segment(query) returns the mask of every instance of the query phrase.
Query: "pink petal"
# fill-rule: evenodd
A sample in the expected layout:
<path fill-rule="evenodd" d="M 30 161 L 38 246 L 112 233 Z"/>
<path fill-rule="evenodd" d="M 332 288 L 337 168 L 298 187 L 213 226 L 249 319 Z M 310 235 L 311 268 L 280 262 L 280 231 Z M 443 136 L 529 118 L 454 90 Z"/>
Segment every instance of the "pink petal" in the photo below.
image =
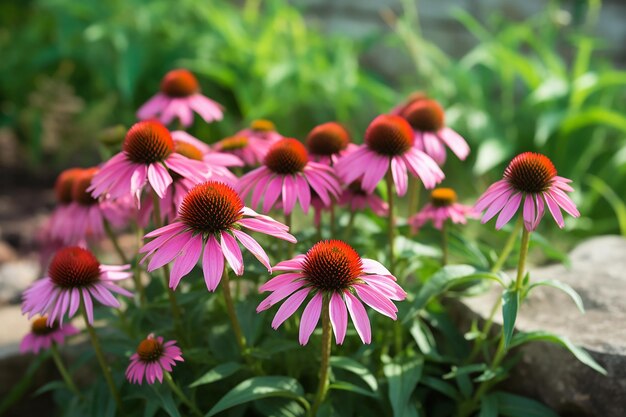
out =
<path fill-rule="evenodd" d="M 562 228 L 564 227 L 564 221 L 560 209 L 558 205 L 551 196 L 547 193 L 542 193 L 549 210 L 556 222 L 559 227 Z"/>
<path fill-rule="evenodd" d="M 372 160 L 365 173 L 363 177 L 362 184 L 362 189 L 368 193 L 372 193 L 376 187 L 378 183 L 385 175 L 390 164 L 390 157 L 378 156 Z"/>
<path fill-rule="evenodd" d="M 365 309 L 359 300 L 347 291 L 344 294 L 344 300 L 351 318 L 360 337 L 364 344 L 371 344 L 371 330 L 369 318 Z"/>
<path fill-rule="evenodd" d="M 207 240 L 204 250 L 202 263 L 204 279 L 208 290 L 212 292 L 216 289 L 221 279 L 224 268 L 224 256 L 220 246 L 214 236 L 210 235 Z"/>
<path fill-rule="evenodd" d="M 391 169 L 394 182 L 399 196 L 405 195 L 407 190 L 408 180 L 407 168 L 404 162 L 401 158 L 392 158 L 391 163 Z"/>
<path fill-rule="evenodd" d="M 229 233 L 225 232 L 221 232 L 221 247 L 225 257 L 228 263 L 235 273 L 236 275 L 241 276 L 244 270 L 244 266 L 242 256 L 242 254 L 236 241 Z"/>
<path fill-rule="evenodd" d="M 148 166 L 148 177 L 150 184 L 159 197 L 162 198 L 164 197 L 167 187 L 172 183 L 172 179 L 166 168 L 159 163 L 153 163 Z"/>
<path fill-rule="evenodd" d="M 469 154 L 470 150 L 469 146 L 463 137 L 449 127 L 445 127 L 438 132 L 440 137 L 459 159 L 464 161 Z"/>
<path fill-rule="evenodd" d="M 264 198 L 263 207 L 263 212 L 268 212 L 273 206 L 281 193 L 282 189 L 282 185 L 284 177 L 281 175 L 277 175 L 268 184 Z"/>
<path fill-rule="evenodd" d="M 303 211 L 305 214 L 308 213 L 309 208 L 311 199 L 310 187 L 309 187 L 308 183 L 304 177 L 300 175 L 295 175 L 296 183 L 296 187 L 298 198 Z"/>
<path fill-rule="evenodd" d="M 320 317 L 322 306 L 322 301 L 323 297 L 321 292 L 318 292 L 311 300 L 304 309 L 301 320 L 299 331 L 299 343 L 302 345 L 306 345 L 318 322 Z"/>
<path fill-rule="evenodd" d="M 268 270 L 271 275 L 272 271 L 269 259 L 266 253 L 257 241 L 247 234 L 241 231 L 234 229 L 233 228 L 232 232 L 242 245 L 250 251 Z"/>
<path fill-rule="evenodd" d="M 368 285 L 359 284 L 354 286 L 358 295 L 365 303 L 376 311 L 395 320 L 397 319 L 397 307 L 391 301 L 380 294 Z"/>
<path fill-rule="evenodd" d="M 285 273 L 287 274 L 282 274 L 275 277 L 271 279 L 264 284 L 259 287 L 259 292 L 274 291 L 280 288 L 286 284 L 295 281 L 296 279 L 300 279 L 305 276 L 301 273 Z"/>
<path fill-rule="evenodd" d="M 198 234 L 190 239 L 182 249 L 180 257 L 179 255 L 174 262 L 169 281 L 169 288 L 176 289 L 181 279 L 191 271 L 197 263 L 202 251 L 202 235 Z"/>
<path fill-rule="evenodd" d="M 329 308 L 330 319 L 333 329 L 335 335 L 336 343 L 340 345 L 343 343 L 347 328 L 348 315 L 346 305 L 342 298 L 338 293 L 334 292 L 331 297 Z"/>
<path fill-rule="evenodd" d="M 507 203 L 510 197 L 514 192 L 512 189 L 508 189 L 501 194 L 489 207 L 485 213 L 481 221 L 482 223 L 486 223 L 498 213 L 502 210 L 502 209 Z"/>
<path fill-rule="evenodd" d="M 297 184 L 295 179 L 293 175 L 285 175 L 282 187 L 282 200 L 284 213 L 287 214 L 291 213 L 294 207 L 297 197 Z"/>
<path fill-rule="evenodd" d="M 496 229 L 499 230 L 514 216 L 518 209 L 520 205 L 522 198 L 522 193 L 518 192 L 512 196 L 502 210 L 496 222 Z"/>
<path fill-rule="evenodd" d="M 305 288 L 298 291 L 293 294 L 286 300 L 284 302 L 278 310 L 273 320 L 271 325 L 273 329 L 277 329 L 283 322 L 293 315 L 307 297 L 310 291 L 310 288 Z"/>

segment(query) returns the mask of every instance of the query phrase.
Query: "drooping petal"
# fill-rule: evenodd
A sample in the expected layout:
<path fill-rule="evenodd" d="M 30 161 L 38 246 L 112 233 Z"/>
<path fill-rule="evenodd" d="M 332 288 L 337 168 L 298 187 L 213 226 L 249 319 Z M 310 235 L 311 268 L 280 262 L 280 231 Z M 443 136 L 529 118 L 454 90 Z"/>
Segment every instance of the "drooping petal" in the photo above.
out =
<path fill-rule="evenodd" d="M 496 229 L 499 230 L 514 216 L 518 209 L 520 205 L 522 198 L 522 193 L 515 193 L 509 200 L 502 210 L 496 222 Z"/>
<path fill-rule="evenodd" d="M 177 257 L 174 262 L 172 270 L 170 274 L 169 283 L 170 288 L 176 289 L 181 279 L 191 271 L 197 263 L 202 251 L 202 235 L 198 234 L 190 239 L 181 250 L 181 255 Z"/>
<path fill-rule="evenodd" d="M 330 319 L 337 344 L 341 345 L 344 340 L 347 328 L 348 315 L 346 305 L 342 297 L 338 293 L 334 292 L 331 297 L 329 307 L 329 311 Z"/>
<path fill-rule="evenodd" d="M 227 232 L 221 232 L 221 247 L 225 257 L 228 263 L 235 273 L 236 275 L 240 276 L 243 274 L 244 268 L 243 260 L 241 251 L 235 239 Z"/>
<path fill-rule="evenodd" d="M 301 319 L 299 331 L 299 343 L 302 345 L 306 345 L 318 322 L 321 314 L 323 296 L 321 292 L 318 292 L 311 300 L 304 309 Z"/>
<path fill-rule="evenodd" d="M 264 250 L 257 241 L 247 234 L 241 231 L 233 229 L 231 231 L 243 246 L 247 248 L 267 269 L 270 274 L 272 273 L 272 270 L 268 256 Z"/>
<path fill-rule="evenodd" d="M 371 331 L 370 322 L 366 310 L 358 299 L 347 291 L 344 294 L 345 303 L 351 318 L 360 337 L 364 344 L 371 344 Z"/>
<path fill-rule="evenodd" d="M 212 292 L 216 289 L 221 279 L 224 268 L 224 256 L 220 246 L 214 236 L 210 235 L 207 240 L 204 250 L 202 263 L 204 279 L 208 290 Z"/>
<path fill-rule="evenodd" d="M 307 297 L 310 291 L 310 288 L 305 288 L 293 293 L 287 300 L 286 299 L 278 310 L 271 324 L 272 328 L 276 329 L 286 320 L 293 315 Z"/>

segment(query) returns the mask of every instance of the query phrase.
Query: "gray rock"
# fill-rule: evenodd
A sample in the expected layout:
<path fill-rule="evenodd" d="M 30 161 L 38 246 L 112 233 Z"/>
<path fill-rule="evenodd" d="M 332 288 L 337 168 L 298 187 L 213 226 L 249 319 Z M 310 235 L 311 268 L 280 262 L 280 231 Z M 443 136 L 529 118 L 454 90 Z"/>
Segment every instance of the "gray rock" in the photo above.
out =
<path fill-rule="evenodd" d="M 626 239 L 613 236 L 605 236 L 591 239 L 579 245 L 570 254 L 571 268 L 558 265 L 530 269 L 531 281 L 557 279 L 570 285 L 581 295 L 587 312 L 582 315 L 569 297 L 559 290 L 547 287 L 538 287 L 533 290 L 519 312 L 516 326 L 519 331 L 545 330 L 568 338 L 577 345 L 586 349 L 608 372 L 608 376 L 603 376 L 577 361 L 568 351 L 556 345 L 544 343 L 530 343 L 520 348 L 522 358 L 507 383 L 507 388 L 538 399 L 553 408 L 563 416 L 585 416 L 622 417 L 626 415 L 626 302 Z M 484 320 L 500 293 L 496 288 L 481 296 L 464 299 L 462 305 L 464 321 L 477 317 Z M 500 331 L 501 315 L 497 315 L 495 321 Z"/>
<path fill-rule="evenodd" d="M 19 303 L 21 298 L 22 293 L 33 281 L 37 279 L 40 272 L 40 265 L 36 260 L 28 259 L 21 259 L 19 260 L 0 264 L 0 305 L 10 303 Z"/>

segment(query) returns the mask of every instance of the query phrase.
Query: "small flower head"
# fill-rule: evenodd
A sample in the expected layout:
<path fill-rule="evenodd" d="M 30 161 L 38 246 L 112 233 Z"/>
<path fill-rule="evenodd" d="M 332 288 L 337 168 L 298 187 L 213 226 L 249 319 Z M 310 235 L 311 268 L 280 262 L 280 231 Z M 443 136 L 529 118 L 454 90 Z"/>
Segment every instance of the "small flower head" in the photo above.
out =
<path fill-rule="evenodd" d="M 293 174 L 301 172 L 307 164 L 309 160 L 308 153 L 303 144 L 297 140 L 292 138 L 285 138 L 273 145 L 269 150 L 264 160 L 264 165 L 276 174 Z"/>
<path fill-rule="evenodd" d="M 408 224 L 411 226 L 413 233 L 417 232 L 427 221 L 431 221 L 436 229 L 442 229 L 445 221 L 449 220 L 453 223 L 460 224 L 466 224 L 468 218 L 476 218 L 477 214 L 471 206 L 467 206 L 457 203 L 457 193 L 452 188 L 436 188 L 431 193 L 430 202 L 423 207 L 419 212 L 408 219 Z"/>
<path fill-rule="evenodd" d="M 402 155 L 408 151 L 413 145 L 413 134 L 410 126 L 405 120 L 398 116 L 388 115 L 379 115 L 368 127 L 365 134 L 365 142 L 370 149 L 379 154 L 389 156 L 395 156 Z"/>
<path fill-rule="evenodd" d="M 195 76 L 189 71 L 185 69 L 176 69 L 168 72 L 163 78 L 161 82 L 161 91 L 165 94 L 170 97 L 180 98 L 187 97 L 199 92 L 200 90 L 199 84 Z"/>
<path fill-rule="evenodd" d="M 215 181 L 207 181 L 192 188 L 184 198 L 179 210 L 179 217 L 175 222 L 149 233 L 146 238 L 155 238 L 139 251 L 146 254 L 142 262 L 151 257 L 148 267 L 149 273 L 173 261 L 169 284 L 171 288 L 176 288 L 182 278 L 192 270 L 202 255 L 203 272 L 208 291 L 214 291 L 221 280 L 225 259 L 237 275 L 242 275 L 244 270 L 242 254 L 237 241 L 250 251 L 271 272 L 270 260 L 262 247 L 250 236 L 241 230 L 242 227 L 292 242 L 296 239 L 288 233 L 288 227 L 266 216 L 263 216 L 244 206 L 243 201 L 233 188 L 226 184 Z"/>
<path fill-rule="evenodd" d="M 263 119 L 255 119 L 257 120 L 253 120 L 250 126 L 250 129 L 256 132 L 264 133 L 269 132 L 275 132 L 276 130 L 275 124 L 269 120 Z"/>
<path fill-rule="evenodd" d="M 403 115 L 406 120 L 407 120 L 413 129 L 421 131 L 437 132 L 445 126 L 445 115 L 443 107 L 436 100 L 427 99 L 423 99 L 414 102 L 404 110 Z"/>
<path fill-rule="evenodd" d="M 189 159 L 198 161 L 202 161 L 204 157 L 204 152 L 198 147 L 194 144 L 185 141 L 175 140 L 174 143 L 174 151 L 179 154 L 184 156 Z"/>
<path fill-rule="evenodd" d="M 269 291 L 273 292 L 257 307 L 257 312 L 263 311 L 286 299 L 278 310 L 271 325 L 275 330 L 287 319 L 295 313 L 309 295 L 313 296 L 303 311 L 300 329 L 299 340 L 302 345 L 307 343 L 319 320 L 323 303 L 329 303 L 329 311 L 331 322 L 337 343 L 342 344 L 345 337 L 349 313 L 359 335 L 364 343 L 371 343 L 371 332 L 369 319 L 362 303 L 395 320 L 397 316 L 397 309 L 392 300 L 400 301 L 406 297 L 406 293 L 396 284 L 396 280 L 387 269 L 374 260 L 361 258 L 355 250 L 344 242 L 336 240 L 317 242 L 305 255 L 299 255 L 293 259 L 281 262 L 273 269 L 288 272 L 277 276 L 260 287 L 260 291 Z"/>
<path fill-rule="evenodd" d="M 81 171 L 77 176 L 72 186 L 72 200 L 83 206 L 91 206 L 98 203 L 98 200 L 94 198 L 87 190 L 90 187 L 92 179 L 99 170 L 97 167 L 92 167 Z"/>
<path fill-rule="evenodd" d="M 82 168 L 73 168 L 62 171 L 59 175 L 56 180 L 54 189 L 57 201 L 59 204 L 63 205 L 71 203 L 73 201 L 72 194 L 74 183 L 77 178 L 82 172 Z"/>
<path fill-rule="evenodd" d="M 226 152 L 244 149 L 249 145 L 249 141 L 247 137 L 243 136 L 232 136 L 223 139 L 219 142 L 220 146 L 219 145 L 220 150 Z"/>
<path fill-rule="evenodd" d="M 43 349 L 49 349 L 53 342 L 60 345 L 64 343 L 65 337 L 73 335 L 78 333 L 78 330 L 70 324 L 66 324 L 64 327 L 60 327 L 56 322 L 49 324 L 47 317 L 43 316 L 32 321 L 31 330 L 22 340 L 20 347 L 20 352 L 24 353 L 29 352 L 36 354 Z"/>
<path fill-rule="evenodd" d="M 177 361 L 183 361 L 181 349 L 176 345 L 176 341 L 169 341 L 164 343 L 164 339 L 160 336 L 155 338 L 153 334 L 149 334 L 147 338 L 140 342 L 135 353 L 131 356 L 129 365 L 126 371 L 126 377 L 129 382 L 137 384 L 143 384 L 144 376 L 149 385 L 157 381 L 162 382 L 163 378 L 163 372 L 171 372 Z"/>
<path fill-rule="evenodd" d="M 369 208 L 378 216 L 388 216 L 388 204 L 378 196 L 375 192 L 368 193 L 362 189 L 361 181 L 353 181 L 347 188 L 346 187 L 338 200 L 338 204 L 341 206 L 347 206 L 351 212 L 363 211 Z"/>
<path fill-rule="evenodd" d="M 175 145 L 169 130 L 162 124 L 154 120 L 141 121 L 132 126 L 127 133 L 123 145 L 123 150 L 131 161 L 136 163 L 149 164 L 164 161 L 175 149 Z"/>
<path fill-rule="evenodd" d="M 573 188 L 569 184 L 571 180 L 557 176 L 557 171 L 550 159 L 542 154 L 526 152 L 515 157 L 509 164 L 505 170 L 503 179 L 491 185 L 487 191 L 480 197 L 475 206 L 476 210 L 481 211 L 487 209 L 481 221 L 486 222 L 499 213 L 495 228 L 499 229 L 505 225 L 516 213 L 523 201 L 523 217 L 525 226 L 528 231 L 534 231 L 545 213 L 545 204 L 560 228 L 564 227 L 564 223 L 561 208 L 574 217 L 578 217 L 580 214 L 572 200 L 567 196 L 566 192 L 572 192 Z"/>
<path fill-rule="evenodd" d="M 47 276 L 37 281 L 23 293 L 22 311 L 31 317 L 36 314 L 48 314 L 48 324 L 61 323 L 66 313 L 70 318 L 74 316 L 82 300 L 86 310 L 89 321 L 93 321 L 93 298 L 105 305 L 112 307 L 119 307 L 119 303 L 111 293 L 116 293 L 131 297 L 131 293 L 115 284 L 116 281 L 130 277 L 129 265 L 119 266 L 102 265 L 89 250 L 79 247 L 67 247 L 58 251 L 50 263 Z"/>
<path fill-rule="evenodd" d="M 390 112 L 390 114 L 395 115 L 402 115 L 406 108 L 407 108 L 414 103 L 421 100 L 428 99 L 428 96 L 424 92 L 420 91 L 415 91 L 408 95 L 408 96 L 405 100 L 393 108 Z"/>
<path fill-rule="evenodd" d="M 458 198 L 456 193 L 453 189 L 449 188 L 435 188 L 431 193 L 431 204 L 436 207 L 447 207 L 452 205 L 456 203 Z"/>
<path fill-rule="evenodd" d="M 319 159 L 329 159 L 340 154 L 346 150 L 351 141 L 348 131 L 340 124 L 336 122 L 329 122 L 316 126 L 308 135 L 306 141 L 307 147 L 311 155 Z"/>

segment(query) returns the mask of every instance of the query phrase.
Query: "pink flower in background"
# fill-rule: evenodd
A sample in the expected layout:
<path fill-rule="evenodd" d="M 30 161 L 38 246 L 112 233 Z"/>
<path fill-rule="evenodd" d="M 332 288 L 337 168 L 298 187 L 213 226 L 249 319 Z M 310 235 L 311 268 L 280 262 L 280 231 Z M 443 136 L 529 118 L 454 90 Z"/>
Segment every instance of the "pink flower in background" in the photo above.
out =
<path fill-rule="evenodd" d="M 165 342 L 163 338 L 159 336 L 155 338 L 153 334 L 151 334 L 139 344 L 135 353 L 131 356 L 129 365 L 126 371 L 126 377 L 129 382 L 136 384 L 143 384 L 144 376 L 148 384 L 154 384 L 157 380 L 162 383 L 164 372 L 171 372 L 177 361 L 183 362 L 182 352 L 174 340 Z"/>
<path fill-rule="evenodd" d="M 257 312 L 263 311 L 284 300 L 273 319 L 272 326 L 275 330 L 286 320 L 294 314 L 309 295 L 313 296 L 304 309 L 301 319 L 299 334 L 299 341 L 302 346 L 307 343 L 319 320 L 324 299 L 329 300 L 329 311 L 331 323 L 337 344 L 342 344 L 346 333 L 349 314 L 362 341 L 368 345 L 371 341 L 371 330 L 369 318 L 362 303 L 366 304 L 378 312 L 395 320 L 397 316 L 397 308 L 391 300 L 400 301 L 406 299 L 406 294 L 386 268 L 376 261 L 362 258 L 347 244 L 339 240 L 319 241 L 304 255 L 299 255 L 292 259 L 281 262 L 275 266 L 273 270 L 288 272 L 273 278 L 259 288 L 260 292 L 271 291 L 270 295 L 258 305 Z"/>
<path fill-rule="evenodd" d="M 123 145 L 123 151 L 117 154 L 104 164 L 101 169 L 94 177 L 91 185 L 88 189 L 96 199 L 103 194 L 112 199 L 117 199 L 131 194 L 139 205 L 141 192 L 148 183 L 161 199 L 173 180 L 168 168 L 174 173 L 196 182 L 202 182 L 208 173 L 206 165 L 200 161 L 195 161 L 175 152 L 175 144 L 169 131 L 160 123 L 152 120 L 139 122 L 132 126 L 126 135 Z"/>
<path fill-rule="evenodd" d="M 55 183 L 55 194 L 57 202 L 57 206 L 44 226 L 41 238 L 44 246 L 51 242 L 59 242 L 63 244 L 70 244 L 74 241 L 71 232 L 74 220 L 71 214 L 71 204 L 73 200 L 72 192 L 74 183 L 78 177 L 83 172 L 82 168 L 71 168 L 61 172 L 58 176 Z"/>
<path fill-rule="evenodd" d="M 348 131 L 340 124 L 336 122 L 328 122 L 317 126 L 307 135 L 306 143 L 310 157 L 316 162 L 326 165 L 334 165 L 337 161 L 339 157 L 359 148 L 352 143 Z"/>
<path fill-rule="evenodd" d="M 409 94 L 407 98 L 402 102 L 394 107 L 389 113 L 389 114 L 401 116 L 405 109 L 407 108 L 415 102 L 421 100 L 428 99 L 427 95 L 421 91 L 414 91 L 413 93 Z"/>
<path fill-rule="evenodd" d="M 295 243 L 295 238 L 288 233 L 288 227 L 266 216 L 260 215 L 245 206 L 234 189 L 227 185 L 216 181 L 208 181 L 193 188 L 185 197 L 180 207 L 178 220 L 168 225 L 149 233 L 145 237 L 155 239 L 140 248 L 140 252 L 146 254 L 141 263 L 151 256 L 147 271 L 151 272 L 173 261 L 169 284 L 170 288 L 176 288 L 182 278 L 192 270 L 202 255 L 202 262 L 204 278 L 209 291 L 214 291 L 220 282 L 224 268 L 224 257 L 236 275 L 242 275 L 244 270 L 242 255 L 237 240 L 256 257 L 271 272 L 271 267 L 268 256 L 260 245 L 250 236 L 241 230 L 242 227 Z"/>
<path fill-rule="evenodd" d="M 163 124 L 170 124 L 176 116 L 184 127 L 192 126 L 193 121 L 193 111 L 197 113 L 208 123 L 223 119 L 223 113 L 221 105 L 201 94 L 199 84 L 196 78 L 190 71 L 183 69 L 175 69 L 167 73 L 161 81 L 161 92 L 151 98 L 137 110 L 137 118 L 141 120 L 151 119 L 158 117 Z"/>
<path fill-rule="evenodd" d="M 370 123 L 365 134 L 365 144 L 357 150 L 339 159 L 335 167 L 338 174 L 345 183 L 350 183 L 362 177 L 362 188 L 368 193 L 372 192 L 390 169 L 399 197 L 407 192 L 408 172 L 421 179 L 426 188 L 432 188 L 444 179 L 444 174 L 432 158 L 414 146 L 414 136 L 411 128 L 407 121 L 398 116 L 390 115 L 380 115 Z"/>
<path fill-rule="evenodd" d="M 473 207 L 464 205 L 457 203 L 457 195 L 455 191 L 449 188 L 437 188 L 432 191 L 430 202 L 423 207 L 419 212 L 408 219 L 408 223 L 411 227 L 413 233 L 416 233 L 427 221 L 431 221 L 436 229 L 442 229 L 445 221 L 449 220 L 457 224 L 467 224 L 467 218 L 478 218 L 480 214 L 476 212 Z"/>
<path fill-rule="evenodd" d="M 357 180 L 351 183 L 342 193 L 338 200 L 338 205 L 343 206 L 347 206 L 351 212 L 357 212 L 366 210 L 368 208 L 372 210 L 377 216 L 388 216 L 388 204 L 373 192 L 367 193 L 362 189 L 360 181 Z"/>
<path fill-rule="evenodd" d="M 502 228 L 516 213 L 523 201 L 523 217 L 525 228 L 529 231 L 535 230 L 544 214 L 546 204 L 552 216 L 560 228 L 564 228 L 564 222 L 560 207 L 573 217 L 579 217 L 580 213 L 573 202 L 565 193 L 574 191 L 569 184 L 571 180 L 557 176 L 556 169 L 548 157 L 541 154 L 530 152 L 525 152 L 515 157 L 509 164 L 505 170 L 503 179 L 492 184 L 478 200 L 475 206 L 476 211 L 486 210 L 481 223 L 485 223 L 499 213 L 496 223 L 496 229 Z"/>
<path fill-rule="evenodd" d="M 50 263 L 47 276 L 37 281 L 24 291 L 22 298 L 22 312 L 30 318 L 36 314 L 48 315 L 48 326 L 58 322 L 62 324 L 65 313 L 70 318 L 74 316 L 82 302 L 86 310 L 89 322 L 93 324 L 93 298 L 104 305 L 117 308 L 121 305 L 111 293 L 117 293 L 131 298 L 133 294 L 119 286 L 115 282 L 131 277 L 130 265 L 114 266 L 100 264 L 94 255 L 88 250 L 78 247 L 67 247 L 58 251 Z"/>
<path fill-rule="evenodd" d="M 265 119 L 258 119 L 252 121 L 249 128 L 244 129 L 236 133 L 235 136 L 240 137 L 244 137 L 253 142 L 258 142 L 262 141 L 267 142 L 271 145 L 283 138 L 281 134 L 277 132 L 276 127 L 273 122 Z"/>
<path fill-rule="evenodd" d="M 50 348 L 54 342 L 59 345 L 63 344 L 66 337 L 79 333 L 79 332 L 75 327 L 70 324 L 66 324 L 64 327 L 60 327 L 56 322 L 51 325 L 48 325 L 46 316 L 33 320 L 31 327 L 31 331 L 23 338 L 20 344 L 20 352 L 23 353 L 31 352 L 35 354 L 39 353 L 41 350 Z"/>
<path fill-rule="evenodd" d="M 415 146 L 420 150 L 426 153 L 440 165 L 444 165 L 446 158 L 446 146 L 450 148 L 455 155 L 461 160 L 465 160 L 470 151 L 469 146 L 463 137 L 450 128 L 445 126 L 445 114 L 443 109 L 437 101 L 425 98 L 420 100 L 416 100 L 402 110 L 401 116 L 407 120 L 413 129 L 415 134 Z"/>
<path fill-rule="evenodd" d="M 265 158 L 262 166 L 248 173 L 241 178 L 238 185 L 239 192 L 243 197 L 252 190 L 252 207 L 257 207 L 263 197 L 263 211 L 268 212 L 275 204 L 280 196 L 282 196 L 282 208 L 286 214 L 290 214 L 298 200 L 303 210 L 307 214 L 311 201 L 311 188 L 315 191 L 326 205 L 330 205 L 331 197 L 337 197 L 341 189 L 332 169 L 328 166 L 318 163 L 309 161 L 309 157 L 304 145 L 295 139 L 285 138 L 274 144 L 270 149 Z"/>
<path fill-rule="evenodd" d="M 214 150 L 232 154 L 238 157 L 249 167 L 255 167 L 262 163 L 264 158 L 272 145 L 284 137 L 276 132 L 274 124 L 266 120 L 256 120 L 252 122 L 251 127 L 237 132 L 235 135 L 225 138 L 214 145 Z"/>

